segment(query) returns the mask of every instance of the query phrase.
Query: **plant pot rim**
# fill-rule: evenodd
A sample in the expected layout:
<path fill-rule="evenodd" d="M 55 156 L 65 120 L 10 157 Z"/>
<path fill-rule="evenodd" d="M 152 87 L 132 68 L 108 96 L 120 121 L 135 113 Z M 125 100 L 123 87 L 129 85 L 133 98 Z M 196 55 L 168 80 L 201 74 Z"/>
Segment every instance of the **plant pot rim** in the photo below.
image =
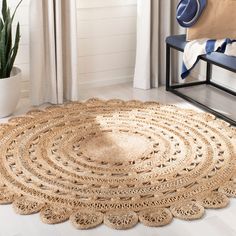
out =
<path fill-rule="evenodd" d="M 19 76 L 22 72 L 20 68 L 17 67 L 13 67 L 11 72 L 11 76 L 9 77 L 4 78 L 0 78 L 0 82 L 2 80 L 12 79 Z"/>

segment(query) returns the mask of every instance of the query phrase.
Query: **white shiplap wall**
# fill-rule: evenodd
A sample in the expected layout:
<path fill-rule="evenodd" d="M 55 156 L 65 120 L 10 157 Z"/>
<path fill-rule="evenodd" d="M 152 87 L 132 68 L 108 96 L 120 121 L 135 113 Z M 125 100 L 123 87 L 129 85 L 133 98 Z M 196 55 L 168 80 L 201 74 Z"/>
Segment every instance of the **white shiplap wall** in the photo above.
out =
<path fill-rule="evenodd" d="M 134 73 L 136 38 L 136 30 L 137 0 L 77 0 L 78 36 L 79 50 L 78 54 L 79 82 L 81 86 L 94 86 L 107 85 L 131 81 Z M 21 68 L 23 73 L 22 84 L 22 95 L 27 96 L 29 92 L 29 8 L 30 0 L 24 0 L 18 10 L 14 23 L 14 28 L 19 20 L 21 27 L 21 39 L 19 51 L 15 65 Z M 8 0 L 8 3 L 12 11 L 20 0 Z M 0 5 L 3 2 L 0 0 Z"/>
<path fill-rule="evenodd" d="M 101 86 L 131 81 L 133 77 L 136 51 L 136 28 L 137 6 L 137 0 L 77 0 L 78 38 L 78 54 L 79 80 L 80 86 Z"/>
<path fill-rule="evenodd" d="M 17 22 L 20 22 L 21 30 L 21 39 L 18 54 L 15 62 L 15 66 L 21 68 L 23 76 L 22 81 L 22 96 L 28 96 L 29 92 L 29 8 L 30 0 L 24 0 L 17 11 L 13 25 L 13 31 L 15 32 L 16 26 Z M 14 10 L 19 1 L 20 0 L 7 0 L 8 4 L 11 9 L 12 14 Z M 2 1 L 0 1 L 0 6 L 2 6 Z M 15 33 L 14 34 L 13 36 L 15 36 Z"/>

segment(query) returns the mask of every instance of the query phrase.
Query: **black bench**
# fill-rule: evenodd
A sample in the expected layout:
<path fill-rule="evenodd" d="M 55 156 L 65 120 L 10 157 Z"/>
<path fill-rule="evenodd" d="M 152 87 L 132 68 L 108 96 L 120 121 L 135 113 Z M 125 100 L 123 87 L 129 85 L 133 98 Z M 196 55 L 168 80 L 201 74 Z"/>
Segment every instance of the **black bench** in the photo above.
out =
<path fill-rule="evenodd" d="M 236 125 L 236 121 L 224 115 L 213 109 L 209 108 L 209 107 L 178 91 L 179 88 L 201 85 L 205 84 L 213 86 L 226 92 L 236 97 L 236 92 L 216 83 L 211 80 L 212 74 L 212 64 L 230 71 L 236 73 L 236 57 L 231 57 L 218 52 L 214 52 L 208 55 L 200 56 L 200 60 L 205 61 L 207 65 L 206 80 L 204 81 L 200 81 L 188 83 L 180 84 L 172 84 L 172 81 L 170 77 L 171 73 L 171 49 L 175 49 L 183 53 L 186 43 L 186 35 L 177 35 L 175 36 L 171 36 L 166 38 L 166 90 L 175 94 L 179 96 L 193 104 L 205 110 L 226 121 L 233 125 Z M 235 107 L 231 109 L 236 109 Z"/>

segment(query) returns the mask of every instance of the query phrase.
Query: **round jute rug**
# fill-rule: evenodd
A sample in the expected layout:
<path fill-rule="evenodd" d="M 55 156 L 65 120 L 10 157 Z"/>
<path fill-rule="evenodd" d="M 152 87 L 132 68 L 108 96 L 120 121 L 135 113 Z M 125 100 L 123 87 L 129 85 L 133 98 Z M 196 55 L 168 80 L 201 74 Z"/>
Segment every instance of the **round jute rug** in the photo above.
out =
<path fill-rule="evenodd" d="M 20 214 L 31 214 L 39 212 L 43 222 L 50 224 L 60 223 L 69 219 L 77 229 L 87 229 L 98 226 L 103 223 L 115 229 L 127 229 L 133 227 L 139 222 L 147 226 L 155 227 L 169 224 L 174 217 L 186 220 L 198 219 L 204 216 L 204 208 L 222 208 L 227 206 L 229 202 L 229 197 L 236 197 L 236 129 L 212 115 L 179 108 L 169 105 L 161 105 L 155 102 L 124 101 L 116 100 L 103 101 L 96 99 L 91 99 L 84 103 L 70 103 L 63 106 L 53 106 L 43 110 L 32 110 L 25 116 L 11 119 L 8 124 L 1 124 L 0 129 L 0 204 L 7 204 L 12 203 L 16 212 Z"/>

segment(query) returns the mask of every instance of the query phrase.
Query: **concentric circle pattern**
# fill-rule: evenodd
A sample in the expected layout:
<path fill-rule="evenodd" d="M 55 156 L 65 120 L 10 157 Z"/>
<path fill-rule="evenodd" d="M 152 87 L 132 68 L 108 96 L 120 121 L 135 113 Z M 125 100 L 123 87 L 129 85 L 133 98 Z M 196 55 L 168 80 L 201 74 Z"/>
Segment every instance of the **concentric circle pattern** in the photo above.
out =
<path fill-rule="evenodd" d="M 88 229 L 104 223 L 109 226 L 116 229 L 127 229 L 136 225 L 138 221 L 148 226 L 160 226 L 170 223 L 173 217 L 189 220 L 200 218 L 204 213 L 204 208 L 221 208 L 227 206 L 229 197 L 235 197 L 236 187 L 235 181 L 236 153 L 236 129 L 212 115 L 179 108 L 169 105 L 161 105 L 155 102 L 124 101 L 116 100 L 103 101 L 96 99 L 91 99 L 83 103 L 70 103 L 63 106 L 53 106 L 43 110 L 32 110 L 25 116 L 11 119 L 9 123 L 0 125 L 0 142 L 1 146 L 0 155 L 0 204 L 12 204 L 18 214 L 31 214 L 39 212 L 43 222 L 51 224 L 59 223 L 69 219 L 77 229 Z"/>

